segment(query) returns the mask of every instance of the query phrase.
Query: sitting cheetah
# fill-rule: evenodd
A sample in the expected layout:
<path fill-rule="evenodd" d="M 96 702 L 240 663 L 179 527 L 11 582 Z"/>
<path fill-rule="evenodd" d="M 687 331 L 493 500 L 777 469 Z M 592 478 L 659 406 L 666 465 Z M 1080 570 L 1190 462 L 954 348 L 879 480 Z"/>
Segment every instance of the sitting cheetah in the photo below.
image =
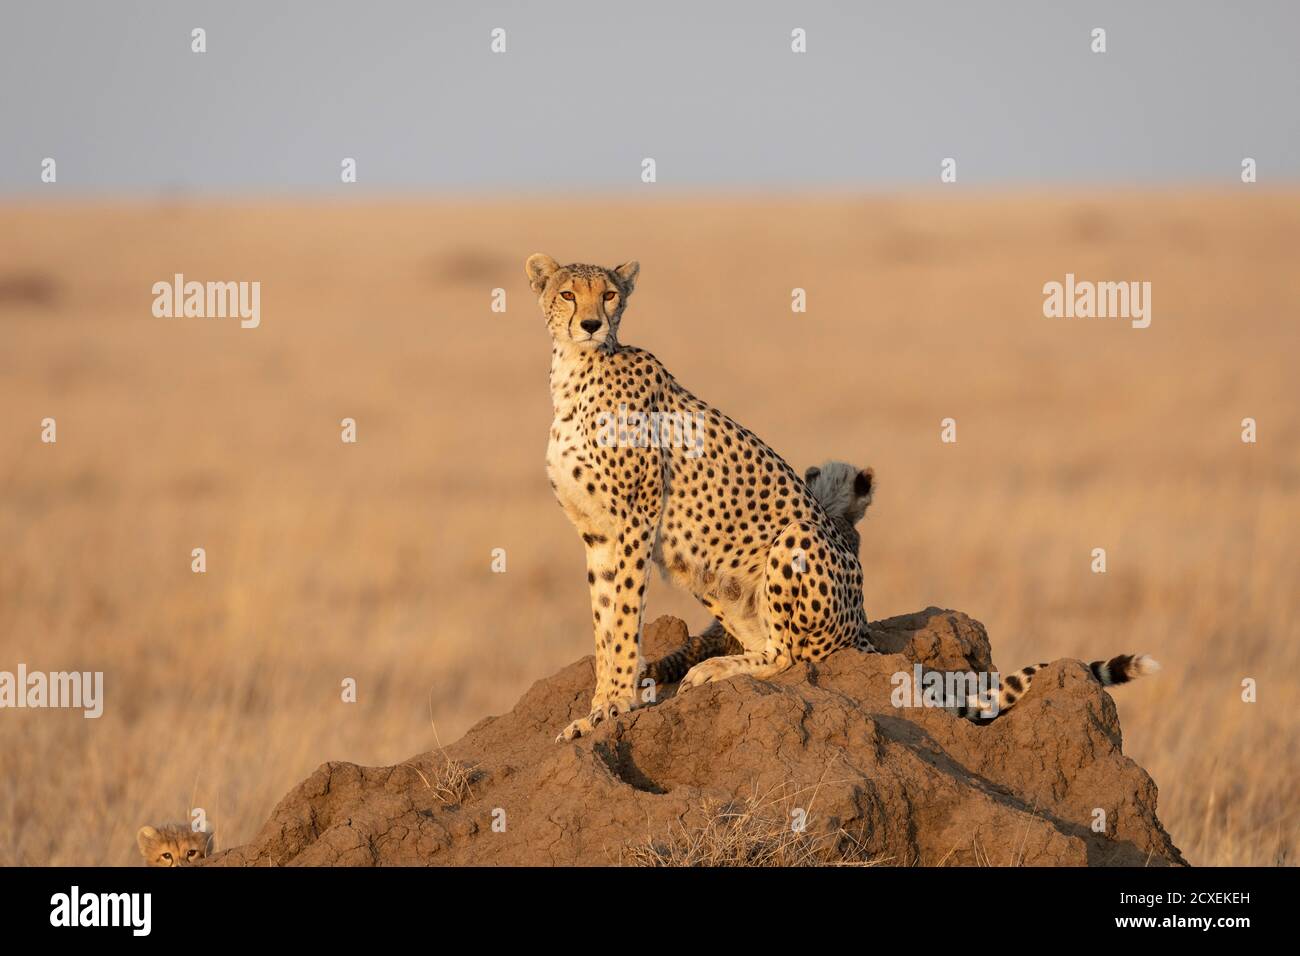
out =
<path fill-rule="evenodd" d="M 643 600 L 650 562 L 701 600 L 745 651 L 700 661 L 683 677 L 678 692 L 738 674 L 769 678 L 800 660 L 816 660 L 848 644 L 871 650 L 862 593 L 863 574 L 854 548 L 792 468 L 756 435 L 693 395 L 650 353 L 618 342 L 620 322 L 640 269 L 635 261 L 611 269 L 581 264 L 562 266 L 547 255 L 535 254 L 524 265 L 552 338 L 550 384 L 554 413 L 547 453 L 548 474 L 556 497 L 584 541 L 594 628 L 596 688 L 589 715 L 571 723 L 556 739 L 570 740 L 637 706 Z"/>
<path fill-rule="evenodd" d="M 152 867 L 188 867 L 207 857 L 212 846 L 213 834 L 194 830 L 183 823 L 159 827 L 145 825 L 137 832 L 137 845 L 146 865 Z"/>
<path fill-rule="evenodd" d="M 804 482 L 856 551 L 859 539 L 856 527 L 873 501 L 875 486 L 874 474 L 871 468 L 860 469 L 845 462 L 828 462 L 821 466 L 808 468 Z M 674 683 L 692 666 L 702 660 L 720 655 L 741 653 L 744 649 L 715 621 L 703 634 L 691 638 L 679 649 L 646 665 L 645 674 L 660 684 Z M 1000 681 L 997 708 L 985 708 L 973 697 L 961 703 L 949 702 L 948 710 L 958 716 L 979 723 L 985 723 L 1006 712 L 1027 694 L 1037 671 L 1048 664 L 1024 667 Z M 1160 671 L 1159 662 L 1146 655 L 1120 655 L 1108 661 L 1093 661 L 1089 666 L 1094 677 L 1105 687 L 1120 685 L 1142 676 Z"/>

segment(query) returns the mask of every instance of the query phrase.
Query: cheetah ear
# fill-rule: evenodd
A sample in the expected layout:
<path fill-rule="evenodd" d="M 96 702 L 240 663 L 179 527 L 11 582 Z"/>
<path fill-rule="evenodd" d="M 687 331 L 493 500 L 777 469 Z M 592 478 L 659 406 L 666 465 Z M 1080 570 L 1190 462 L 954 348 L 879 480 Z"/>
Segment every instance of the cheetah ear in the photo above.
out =
<path fill-rule="evenodd" d="M 806 471 L 804 478 L 805 482 L 810 484 L 820 473 L 821 469 L 816 466 L 809 466 Z"/>
<path fill-rule="evenodd" d="M 145 824 L 137 833 L 137 845 L 141 853 L 147 857 L 150 853 L 149 847 L 153 845 L 159 838 L 159 832 L 153 827 Z"/>
<path fill-rule="evenodd" d="M 560 269 L 559 264 L 550 256 L 540 253 L 535 253 L 526 260 L 525 269 L 532 289 L 535 293 L 540 294 L 551 276 Z"/>
<path fill-rule="evenodd" d="M 639 262 L 633 260 L 625 263 L 615 268 L 614 272 L 618 277 L 624 288 L 624 295 L 630 295 L 635 287 L 636 280 L 639 274 Z"/>
<path fill-rule="evenodd" d="M 854 484 L 854 492 L 859 497 L 865 497 L 871 494 L 874 486 L 874 474 L 873 469 L 868 467 L 863 469 L 856 474 Z"/>

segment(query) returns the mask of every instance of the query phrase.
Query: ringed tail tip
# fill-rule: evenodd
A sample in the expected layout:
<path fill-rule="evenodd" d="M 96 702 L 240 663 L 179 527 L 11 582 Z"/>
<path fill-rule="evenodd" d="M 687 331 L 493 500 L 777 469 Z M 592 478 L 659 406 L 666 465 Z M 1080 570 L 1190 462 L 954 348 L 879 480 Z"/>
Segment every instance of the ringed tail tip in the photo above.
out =
<path fill-rule="evenodd" d="M 1163 668 L 1158 660 L 1148 655 L 1142 654 L 1135 657 L 1132 663 L 1132 668 L 1135 674 L 1140 675 L 1148 675 L 1157 673 Z"/>

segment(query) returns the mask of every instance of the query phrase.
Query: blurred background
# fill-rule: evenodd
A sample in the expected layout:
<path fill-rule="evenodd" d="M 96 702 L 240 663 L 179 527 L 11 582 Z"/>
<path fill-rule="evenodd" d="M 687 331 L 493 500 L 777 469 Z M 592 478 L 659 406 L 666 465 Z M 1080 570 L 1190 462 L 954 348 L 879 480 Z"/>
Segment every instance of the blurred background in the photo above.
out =
<path fill-rule="evenodd" d="M 1299 844 L 1300 417 L 1295 396 L 1300 236 L 1299 11 L 1291 4 L 954 4 L 308 3 L 11 4 L 0 43 L 0 669 L 104 671 L 105 712 L 0 711 L 0 864 L 134 864 L 134 830 L 204 808 L 223 848 L 251 838 L 281 795 L 326 759 L 389 765 L 455 737 L 591 647 L 582 547 L 546 484 L 548 339 L 521 270 L 525 256 L 643 265 L 621 338 L 655 352 L 686 386 L 756 431 L 798 469 L 833 456 L 875 467 L 880 490 L 862 532 L 867 610 L 874 619 L 936 605 L 964 610 L 988 626 L 998 666 L 1143 650 L 1165 662 L 1163 675 L 1116 692 L 1128 753 L 1154 776 L 1163 823 L 1194 864 L 1294 864 Z M 1045 319 L 1042 286 L 1065 277 L 1152 283 L 1153 322 Z M 153 317 L 153 284 L 179 273 L 192 280 L 261 282 L 261 321 Z M 646 611 L 707 623 L 697 602 L 656 578 Z M 357 420 L 357 444 L 340 442 L 342 418 Z M 57 444 L 39 441 L 45 417 L 57 419 Z M 1240 441 L 1244 417 L 1258 421 L 1258 443 Z M 958 442 L 940 443 L 943 418 L 956 419 Z M 207 573 L 190 572 L 194 547 L 207 549 Z M 952 157 L 958 181 L 940 184 L 940 162 Z M 1243 679 L 1258 682 L 1258 703 L 1241 701 Z M 807 312 L 791 312 L 792 289 L 806 289 Z M 1107 573 L 1090 571 L 1096 547 L 1107 549 Z M 347 677 L 358 681 L 357 703 L 339 700 Z M 341 182 L 343 159 L 356 160 L 357 182 Z"/>

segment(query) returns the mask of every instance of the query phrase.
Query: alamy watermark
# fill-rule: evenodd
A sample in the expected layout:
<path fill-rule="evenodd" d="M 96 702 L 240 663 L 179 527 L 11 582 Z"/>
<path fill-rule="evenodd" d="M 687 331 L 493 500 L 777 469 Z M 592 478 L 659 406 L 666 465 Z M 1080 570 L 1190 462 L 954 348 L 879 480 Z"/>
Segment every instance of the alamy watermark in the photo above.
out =
<path fill-rule="evenodd" d="M 645 412 L 628 410 L 626 403 L 620 403 L 617 413 L 603 411 L 598 414 L 596 424 L 598 429 L 597 442 L 601 447 L 638 448 L 684 448 L 686 457 L 695 458 L 703 454 L 705 416 L 700 412 L 693 413 L 658 411 Z"/>
<path fill-rule="evenodd" d="M 183 317 L 214 318 L 239 317 L 241 328 L 257 328 L 260 324 L 260 281 L 186 281 L 183 274 L 176 273 L 172 282 L 161 281 L 154 283 L 151 290 L 155 296 L 151 312 L 155 317 L 178 318 Z"/>
<path fill-rule="evenodd" d="M 900 671 L 891 676 L 891 703 L 896 707 L 929 707 L 947 709 L 963 707 L 985 719 L 996 717 L 999 711 L 1000 676 L 997 672 L 923 671 L 921 664 L 915 664 L 912 672 Z"/>
<path fill-rule="evenodd" d="M 51 910 L 49 920 L 51 927 L 118 927 L 131 929 L 134 936 L 148 936 L 151 931 L 151 893 L 147 892 L 82 892 L 79 886 L 74 884 L 67 893 L 55 893 L 50 899 Z"/>
<path fill-rule="evenodd" d="M 16 672 L 0 671 L 0 708 L 52 708 L 83 709 L 83 717 L 89 719 L 99 718 L 103 712 L 103 672 L 28 672 L 26 664 L 20 662 Z"/>
<path fill-rule="evenodd" d="M 1050 281 L 1043 285 L 1044 302 L 1043 315 L 1050 318 L 1111 318 L 1130 319 L 1133 328 L 1148 328 L 1152 319 L 1151 296 L 1151 281 L 1096 282 L 1076 279 L 1073 273 L 1067 273 L 1064 282 Z"/>

